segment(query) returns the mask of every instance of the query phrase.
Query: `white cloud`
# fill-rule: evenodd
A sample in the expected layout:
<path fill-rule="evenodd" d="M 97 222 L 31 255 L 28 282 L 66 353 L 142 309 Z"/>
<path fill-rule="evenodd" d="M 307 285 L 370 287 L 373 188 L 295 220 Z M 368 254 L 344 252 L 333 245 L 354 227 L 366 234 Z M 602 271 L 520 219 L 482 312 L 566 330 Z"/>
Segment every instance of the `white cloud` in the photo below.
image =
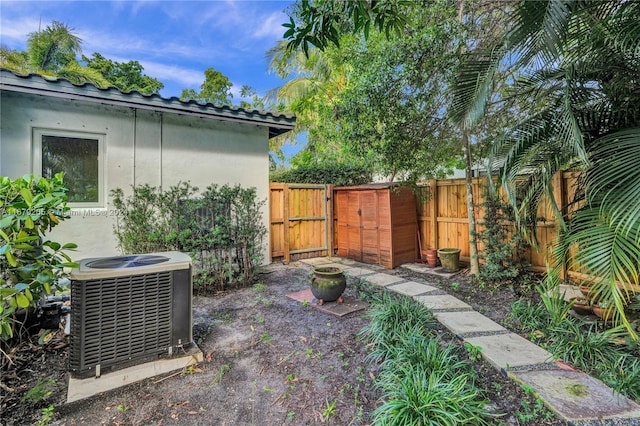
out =
<path fill-rule="evenodd" d="M 192 87 L 198 88 L 204 80 L 204 71 L 191 69 L 178 66 L 170 65 L 149 61 L 139 61 L 144 68 L 144 73 L 158 79 L 166 84 L 170 81 L 178 83 L 183 87 L 187 88 Z"/>
<path fill-rule="evenodd" d="M 260 24 L 253 33 L 253 36 L 257 38 L 280 39 L 285 31 L 284 27 L 281 25 L 286 22 L 284 13 L 273 13 L 266 17 L 263 17 Z"/>
<path fill-rule="evenodd" d="M 2 31 L 1 40 L 0 40 L 2 44 L 6 44 L 12 47 L 21 50 L 26 47 L 26 44 L 28 36 L 31 32 L 37 31 L 40 25 L 45 26 L 51 22 L 43 20 L 41 25 L 40 19 L 29 17 L 21 17 L 16 19 L 2 19 L 1 24 Z"/>

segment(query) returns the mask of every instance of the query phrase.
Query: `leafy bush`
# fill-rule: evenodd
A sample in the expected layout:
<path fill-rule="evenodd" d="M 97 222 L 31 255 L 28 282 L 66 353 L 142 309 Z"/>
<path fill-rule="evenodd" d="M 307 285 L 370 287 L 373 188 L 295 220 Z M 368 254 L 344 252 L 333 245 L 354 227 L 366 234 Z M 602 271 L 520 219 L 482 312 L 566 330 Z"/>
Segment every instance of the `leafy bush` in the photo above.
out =
<path fill-rule="evenodd" d="M 0 329 L 0 339 L 6 341 L 14 336 L 16 321 L 15 312 L 20 309 L 35 308 L 41 296 L 52 293 L 60 279 L 67 276 L 64 268 L 77 266 L 63 250 L 77 248 L 76 244 L 70 243 L 62 245 L 57 242 L 42 239 L 46 233 L 67 217 L 66 195 L 67 189 L 63 184 L 63 174 L 59 173 L 50 179 L 41 178 L 37 179 L 30 174 L 13 180 L 7 177 L 0 177 L 0 209 L 2 216 L 0 223 Z"/>
<path fill-rule="evenodd" d="M 481 205 L 485 211 L 482 223 L 483 230 L 477 233 L 484 246 L 484 250 L 479 256 L 483 263 L 479 273 L 479 278 L 482 282 L 491 284 L 504 283 L 511 284 L 515 278 L 522 274 L 525 269 L 524 252 L 528 245 L 520 232 L 510 232 L 508 222 L 513 220 L 513 212 L 511 206 L 503 202 L 494 191 L 485 190 L 485 201 Z"/>
<path fill-rule="evenodd" d="M 419 332 L 425 333 L 435 325 L 436 321 L 431 312 L 423 305 L 417 305 L 412 299 L 401 297 L 386 292 L 371 301 L 376 308 L 368 310 L 367 316 L 370 320 L 369 324 L 360 331 L 359 337 L 371 343 L 372 351 L 368 358 L 376 362 L 381 360 L 398 346 L 402 337 L 415 330 Z"/>
<path fill-rule="evenodd" d="M 119 246 L 124 253 L 144 253 L 173 250 L 191 253 L 195 261 L 195 285 L 205 291 L 215 288 L 222 290 L 230 284 L 247 285 L 254 280 L 257 266 L 262 263 L 262 242 L 267 230 L 263 227 L 261 207 L 265 204 L 256 199 L 255 189 L 211 185 L 203 193 L 198 195 L 198 189 L 187 183 L 181 183 L 163 192 L 158 188 L 147 185 L 134 187 L 132 195 L 125 198 L 122 189 L 112 190 L 113 205 L 123 213 L 119 218 L 114 229 Z"/>
<path fill-rule="evenodd" d="M 371 169 L 363 165 L 326 163 L 300 165 L 293 169 L 272 173 L 270 179 L 273 182 L 300 183 L 325 184 L 332 184 L 338 186 L 345 186 L 365 184 L 371 182 L 373 178 Z"/>

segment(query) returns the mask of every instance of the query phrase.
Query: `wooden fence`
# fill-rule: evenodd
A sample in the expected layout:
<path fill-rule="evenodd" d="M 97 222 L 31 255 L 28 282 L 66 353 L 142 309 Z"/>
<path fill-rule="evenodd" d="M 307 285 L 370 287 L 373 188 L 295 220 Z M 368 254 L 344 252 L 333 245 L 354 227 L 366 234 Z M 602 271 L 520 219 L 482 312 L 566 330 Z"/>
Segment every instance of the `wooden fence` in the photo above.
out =
<path fill-rule="evenodd" d="M 418 224 L 421 237 L 422 256 L 426 257 L 426 248 L 456 247 L 461 249 L 461 259 L 469 262 L 469 232 L 465 179 L 430 180 L 424 187 L 427 202 L 418 202 Z M 537 240 L 540 250 L 530 249 L 526 252 L 526 261 L 531 264 L 533 270 L 544 271 L 550 252 L 550 248 L 556 237 L 556 224 L 550 203 L 544 201 L 538 211 L 538 217 L 544 219 L 537 222 L 536 229 Z M 554 197 L 559 205 L 565 205 L 572 193 L 576 174 L 566 173 L 562 176 L 558 175 L 554 183 Z M 481 205 L 485 200 L 484 188 L 486 187 L 486 178 L 473 178 L 473 190 L 477 231 L 481 231 L 483 227 L 484 210 Z M 481 253 L 483 247 L 482 242 L 478 240 L 478 248 Z"/>
<path fill-rule="evenodd" d="M 281 259 L 287 262 L 295 259 L 325 256 L 333 253 L 333 218 L 332 185 L 270 183 L 270 239 L 271 255 L 274 260 Z"/>
<path fill-rule="evenodd" d="M 331 185 L 312 185 L 272 183 L 270 200 L 271 218 L 271 253 L 274 260 L 281 259 L 285 261 L 318 256 L 334 255 L 337 244 L 337 235 L 335 231 L 336 214 L 333 203 L 333 189 Z M 469 262 L 468 220 L 465 183 L 464 179 L 431 180 L 423 185 L 428 194 L 425 202 L 417 201 L 418 225 L 422 254 L 426 258 L 426 248 L 456 247 L 461 249 L 461 260 Z M 544 271 L 547 261 L 551 261 L 550 248 L 556 237 L 557 227 L 552 210 L 548 202 L 541 204 L 537 217 L 546 218 L 537 223 L 537 232 L 539 251 L 531 249 L 526 252 L 526 259 L 532 266 L 533 270 Z M 578 175 L 574 172 L 565 172 L 556 176 L 553 185 L 553 196 L 559 206 L 566 206 L 575 193 L 575 182 Z M 480 205 L 484 199 L 484 178 L 474 178 L 473 183 L 474 200 L 476 205 L 475 216 L 479 231 L 482 229 L 483 209 Z M 579 278 L 580 274 L 574 271 L 568 271 L 572 277 Z M 479 251 L 483 246 L 479 241 Z"/>

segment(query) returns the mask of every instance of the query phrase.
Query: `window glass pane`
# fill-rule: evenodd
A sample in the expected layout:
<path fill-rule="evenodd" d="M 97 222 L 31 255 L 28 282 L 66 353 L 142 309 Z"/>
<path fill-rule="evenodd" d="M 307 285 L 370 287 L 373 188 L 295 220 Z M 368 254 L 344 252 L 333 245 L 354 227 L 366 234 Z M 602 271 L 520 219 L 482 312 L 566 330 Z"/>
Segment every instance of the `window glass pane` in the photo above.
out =
<path fill-rule="evenodd" d="M 99 143 L 98 139 L 92 139 L 42 135 L 42 177 L 50 178 L 61 170 L 65 173 L 64 182 L 69 189 L 67 194 L 69 202 L 99 202 L 99 165 L 98 161 Z"/>

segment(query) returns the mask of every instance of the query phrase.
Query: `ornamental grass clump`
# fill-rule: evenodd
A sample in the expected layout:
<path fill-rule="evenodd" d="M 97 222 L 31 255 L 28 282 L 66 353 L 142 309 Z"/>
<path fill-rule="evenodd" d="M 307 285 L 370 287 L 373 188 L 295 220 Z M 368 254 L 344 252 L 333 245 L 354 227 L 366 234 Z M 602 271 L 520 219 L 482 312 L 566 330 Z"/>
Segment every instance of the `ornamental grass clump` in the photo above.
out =
<path fill-rule="evenodd" d="M 527 331 L 543 347 L 550 351 L 556 359 L 561 359 L 598 378 L 617 392 L 640 402 L 640 345 L 631 338 L 623 325 L 609 328 L 600 324 L 587 324 L 567 314 L 559 315 L 571 304 L 548 303 L 548 300 L 535 304 L 528 300 L 522 299 L 513 303 L 510 316 L 518 322 L 521 329 Z"/>
<path fill-rule="evenodd" d="M 376 380 L 376 386 L 382 390 L 383 402 L 372 414 L 374 424 L 385 425 L 430 425 L 489 424 L 488 420 L 494 416 L 487 411 L 487 400 L 475 383 L 476 374 L 472 366 L 464 358 L 460 348 L 453 344 L 443 344 L 432 330 L 435 322 L 432 314 L 428 309 L 409 298 L 385 294 L 373 303 L 368 315 L 371 321 L 359 334 L 373 349 L 368 360 L 379 363 L 380 374 Z"/>
<path fill-rule="evenodd" d="M 435 326 L 436 321 L 432 314 L 426 307 L 414 303 L 411 299 L 394 295 L 385 292 L 372 299 L 374 307 L 368 311 L 369 325 L 360 330 L 359 337 L 370 343 L 372 350 L 368 357 L 370 361 L 377 362 L 382 361 L 386 354 L 395 350 L 404 336 L 412 334 L 413 332 L 426 333 Z"/>

